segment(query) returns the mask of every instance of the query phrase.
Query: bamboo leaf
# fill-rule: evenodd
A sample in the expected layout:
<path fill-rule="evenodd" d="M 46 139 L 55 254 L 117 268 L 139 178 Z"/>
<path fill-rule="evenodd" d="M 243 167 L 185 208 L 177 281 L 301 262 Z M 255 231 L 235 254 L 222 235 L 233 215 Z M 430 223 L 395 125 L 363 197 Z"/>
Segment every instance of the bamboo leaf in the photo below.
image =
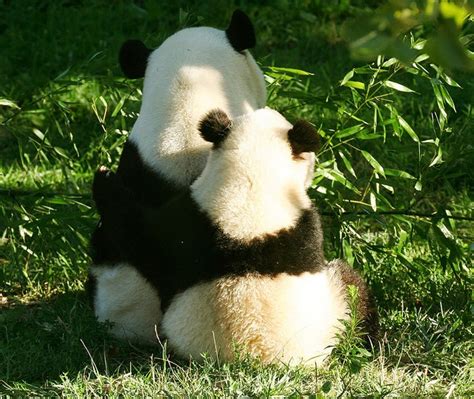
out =
<path fill-rule="evenodd" d="M 393 57 L 389 59 L 382 64 L 382 67 L 387 68 L 397 63 L 398 62 L 400 62 L 395 58 Z"/>
<path fill-rule="evenodd" d="M 445 102 L 455 111 L 456 111 L 455 105 L 453 100 L 451 96 L 448 91 L 444 85 L 440 85 L 439 88 L 443 97 Z"/>
<path fill-rule="evenodd" d="M 44 133 L 39 130 L 40 129 L 35 128 L 34 127 L 33 132 L 35 135 L 36 136 L 42 141 L 46 138 L 45 137 Z"/>
<path fill-rule="evenodd" d="M 384 82 L 384 84 L 385 86 L 398 91 L 402 92 L 406 92 L 415 93 L 415 91 L 403 85 L 392 81 L 388 80 Z"/>
<path fill-rule="evenodd" d="M 352 81 L 350 80 L 346 82 L 345 81 L 344 86 L 349 87 L 350 87 L 361 90 L 365 90 L 365 85 L 363 82 L 357 81 Z"/>
<path fill-rule="evenodd" d="M 296 75 L 306 76 L 310 76 L 314 75 L 313 73 L 309 72 L 299 69 L 294 68 L 278 67 L 273 67 L 269 67 L 269 69 L 274 72 L 279 72 L 288 73 Z"/>
<path fill-rule="evenodd" d="M 429 167 L 431 167 L 437 164 L 444 162 L 442 158 L 442 150 L 440 145 L 437 150 L 437 154 L 436 156 L 430 164 Z"/>
<path fill-rule="evenodd" d="M 450 230 L 447 227 L 442 220 L 441 220 L 437 222 L 436 225 L 439 229 L 445 238 L 450 239 L 454 239 L 454 237 Z"/>
<path fill-rule="evenodd" d="M 461 86 L 453 79 L 449 76 L 444 73 L 442 73 L 441 76 L 445 82 L 449 85 L 453 87 L 461 88 Z"/>
<path fill-rule="evenodd" d="M 356 178 L 357 178 L 357 176 L 350 162 L 346 156 L 342 151 L 338 151 L 338 153 L 343 161 L 344 164 L 347 170 Z"/>
<path fill-rule="evenodd" d="M 375 193 L 372 191 L 371 191 L 369 196 L 370 200 L 370 203 L 373 210 L 375 213 L 377 210 L 377 203 Z"/>
<path fill-rule="evenodd" d="M 400 115 L 397 116 L 399 122 L 401 126 L 410 136 L 415 142 L 419 143 L 420 141 L 417 135 L 413 129 L 404 118 Z"/>
<path fill-rule="evenodd" d="M 364 126 L 361 124 L 360 124 L 338 131 L 335 136 L 337 138 L 343 138 L 351 136 L 356 134 L 365 128 L 364 127 Z"/>
<path fill-rule="evenodd" d="M 429 58 L 429 55 L 427 54 L 422 54 L 418 56 L 414 61 L 415 63 L 419 63 Z"/>
<path fill-rule="evenodd" d="M 114 109 L 111 116 L 113 118 L 119 113 L 123 106 L 125 102 L 126 98 L 127 97 L 122 97 L 119 102 Z"/>
<path fill-rule="evenodd" d="M 382 184 L 383 189 L 384 188 L 392 194 L 394 194 L 395 191 L 394 190 L 393 186 L 387 185 L 386 184 Z"/>
<path fill-rule="evenodd" d="M 4 98 L 0 98 L 0 106 L 3 106 L 15 109 L 20 109 L 20 107 L 12 101 Z"/>
<path fill-rule="evenodd" d="M 392 169 L 386 168 L 385 170 L 385 174 L 388 176 L 392 176 L 407 179 L 416 180 L 416 178 L 407 172 L 400 170 L 396 169 Z"/>
<path fill-rule="evenodd" d="M 384 137 L 384 135 L 382 134 L 377 134 L 371 133 L 364 129 L 364 130 L 358 133 L 357 134 L 355 137 L 360 140 L 372 140 Z"/>
<path fill-rule="evenodd" d="M 55 145 L 54 150 L 58 155 L 59 155 L 67 159 L 70 157 L 68 155 L 63 148 L 56 146 Z"/>
<path fill-rule="evenodd" d="M 360 192 L 342 173 L 338 171 L 331 169 L 318 169 L 315 174 L 320 174 L 324 176 L 326 178 L 333 181 L 337 181 L 338 182 L 352 191 L 358 194 L 360 194 Z"/>
<path fill-rule="evenodd" d="M 344 257 L 348 263 L 352 266 L 353 266 L 354 261 L 354 257 L 352 247 L 347 239 L 344 239 L 342 242 L 343 245 Z"/>
<path fill-rule="evenodd" d="M 265 76 L 270 77 L 276 80 L 283 80 L 290 81 L 294 79 L 294 78 L 285 74 L 278 73 L 272 72 L 267 72 L 265 75 Z M 272 83 L 271 81 L 270 83 Z"/>
<path fill-rule="evenodd" d="M 364 157 L 377 173 L 378 173 L 385 177 L 385 174 L 384 169 L 382 166 L 371 154 L 364 150 L 360 150 L 362 154 Z"/>
<path fill-rule="evenodd" d="M 353 69 L 347 73 L 342 80 L 340 84 L 342 86 L 344 86 L 354 75 L 354 71 Z"/>

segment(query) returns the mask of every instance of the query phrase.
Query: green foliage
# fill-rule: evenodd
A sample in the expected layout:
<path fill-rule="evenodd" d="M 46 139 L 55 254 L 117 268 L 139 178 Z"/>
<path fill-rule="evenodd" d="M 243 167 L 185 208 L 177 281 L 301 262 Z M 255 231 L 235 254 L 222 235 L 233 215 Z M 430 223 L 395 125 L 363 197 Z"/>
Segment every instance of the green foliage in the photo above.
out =
<path fill-rule="evenodd" d="M 392 0 L 385 3 L 374 12 L 366 13 L 347 23 L 345 31 L 345 38 L 349 41 L 352 54 L 356 57 L 364 59 L 373 59 L 381 54 L 398 59 L 408 64 L 427 53 L 436 64 L 449 68 L 469 70 L 474 70 L 474 56 L 468 48 L 472 39 L 472 35 L 466 32 L 470 29 L 466 26 L 473 20 L 471 14 L 474 9 L 474 2 L 467 0 L 452 1 L 446 0 L 426 0 L 422 1 L 400 0 Z M 415 47 L 409 45 L 401 35 L 420 27 L 427 27 L 430 32 L 426 40 Z"/>
<path fill-rule="evenodd" d="M 368 363 L 373 355 L 365 347 L 367 343 L 363 327 L 363 320 L 358 310 L 359 300 L 359 292 L 356 286 L 350 285 L 347 289 L 347 293 L 349 308 L 349 318 L 342 321 L 342 328 L 336 335 L 338 339 L 338 344 L 331 354 L 333 358 L 337 359 L 337 367 L 341 364 L 344 370 L 347 370 L 348 375 L 360 372 L 361 368 Z"/>
<path fill-rule="evenodd" d="M 324 143 L 318 155 L 318 162 L 313 183 L 313 195 L 324 211 L 336 216 L 340 225 L 334 240 L 336 255 L 344 257 L 357 266 L 374 265 L 378 256 L 384 253 L 399 260 L 416 283 L 420 282 L 419 275 L 425 268 L 422 260 L 408 256 L 406 241 L 420 240 L 428 244 L 444 270 L 449 267 L 456 273 L 464 273 L 469 263 L 469 242 L 455 237 L 458 225 L 467 226 L 461 219 L 473 218 L 468 206 L 457 215 L 446 204 L 435 202 L 440 194 L 434 182 L 443 175 L 455 156 L 474 166 L 472 159 L 474 151 L 469 145 L 455 155 L 448 150 L 450 145 L 467 125 L 460 128 L 449 124 L 448 116 L 457 111 L 449 89 L 459 90 L 460 86 L 438 66 L 431 64 L 427 56 L 420 57 L 408 67 L 393 58 L 386 60 L 380 55 L 375 62 L 352 69 L 341 78 L 338 86 L 325 93 L 317 94 L 309 82 L 301 79 L 309 73 L 303 71 L 271 69 L 267 75 L 270 85 L 270 101 L 278 102 L 279 97 L 289 98 L 299 113 L 307 112 L 317 126 Z M 373 245 L 360 232 L 364 230 L 358 220 L 353 220 L 358 214 L 371 219 L 387 234 L 388 242 Z M 471 172 L 464 168 L 449 182 L 459 188 L 465 187 Z M 417 100 L 422 96 L 431 100 L 421 103 Z M 411 46 L 416 47 L 421 41 L 414 41 Z"/>

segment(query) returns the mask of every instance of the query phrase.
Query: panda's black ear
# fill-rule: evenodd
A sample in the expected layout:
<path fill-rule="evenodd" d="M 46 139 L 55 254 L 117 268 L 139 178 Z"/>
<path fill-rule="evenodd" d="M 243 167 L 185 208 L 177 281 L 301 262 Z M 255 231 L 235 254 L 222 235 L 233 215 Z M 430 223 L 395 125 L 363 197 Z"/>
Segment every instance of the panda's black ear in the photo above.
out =
<path fill-rule="evenodd" d="M 236 9 L 233 14 L 229 26 L 226 30 L 226 35 L 230 43 L 234 49 L 238 52 L 251 48 L 255 47 L 256 43 L 255 31 L 252 23 L 247 15 L 243 11 Z"/>
<path fill-rule="evenodd" d="M 128 40 L 122 44 L 119 53 L 119 62 L 122 70 L 125 76 L 132 79 L 140 78 L 144 77 L 149 56 L 152 50 L 146 47 L 142 41 L 138 40 Z"/>
<path fill-rule="evenodd" d="M 314 127 L 308 122 L 303 120 L 299 120 L 294 124 L 293 128 L 289 130 L 288 137 L 294 156 L 304 152 L 317 152 L 319 148 L 320 144 L 320 140 L 319 135 Z"/>
<path fill-rule="evenodd" d="M 205 117 L 200 121 L 198 128 L 203 139 L 214 144 L 216 148 L 228 135 L 230 131 L 232 126 L 232 122 L 229 118 L 225 112 L 219 109 L 215 109 L 207 113 Z"/>

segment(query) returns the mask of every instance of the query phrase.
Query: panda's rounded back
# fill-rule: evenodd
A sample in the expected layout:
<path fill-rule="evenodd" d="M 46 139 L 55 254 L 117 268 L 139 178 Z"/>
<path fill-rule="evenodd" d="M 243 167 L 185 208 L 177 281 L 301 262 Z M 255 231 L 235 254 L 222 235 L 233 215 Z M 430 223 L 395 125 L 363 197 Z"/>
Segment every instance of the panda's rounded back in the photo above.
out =
<path fill-rule="evenodd" d="M 204 171 L 191 187 L 192 198 L 221 234 L 214 245 L 223 253 L 217 258 L 222 262 L 214 267 L 222 272 L 213 279 L 199 282 L 176 294 L 163 315 L 161 331 L 168 340 L 169 347 L 183 357 L 199 358 L 205 352 L 224 360 L 232 360 L 234 344 L 267 362 L 282 361 L 286 363 L 303 362 L 320 364 L 335 343 L 335 334 L 347 312 L 344 282 L 336 269 L 327 267 L 322 248 L 322 232 L 318 216 L 306 194 L 308 173 L 312 173 L 314 162 L 308 154 L 316 149 L 316 131 L 307 123 L 296 123 L 292 126 L 279 112 L 266 108 L 232 119 L 221 110 L 214 110 L 200 122 L 200 132 L 213 146 Z"/>

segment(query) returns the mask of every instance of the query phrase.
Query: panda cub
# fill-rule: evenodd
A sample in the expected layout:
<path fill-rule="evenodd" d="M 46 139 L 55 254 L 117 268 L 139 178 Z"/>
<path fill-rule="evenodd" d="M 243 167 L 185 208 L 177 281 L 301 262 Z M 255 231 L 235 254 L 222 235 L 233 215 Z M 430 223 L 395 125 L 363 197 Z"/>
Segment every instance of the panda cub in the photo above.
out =
<path fill-rule="evenodd" d="M 129 215 L 133 229 L 143 231 L 143 246 L 131 259 L 149 279 L 154 279 L 162 298 L 162 317 L 159 333 L 167 339 L 168 345 L 177 355 L 199 359 L 204 352 L 226 361 L 234 359 L 234 344 L 266 362 L 305 363 L 320 364 L 330 352 L 343 319 L 348 318 L 347 284 L 358 286 L 360 314 L 368 321 L 374 318 L 365 285 L 359 276 L 341 260 L 326 262 L 323 252 L 323 238 L 319 216 L 306 192 L 312 178 L 315 152 L 318 145 L 318 137 L 312 126 L 302 120 L 293 126 L 276 111 L 265 108 L 231 120 L 223 110 L 212 111 L 200 122 L 199 129 L 203 138 L 213 145 L 203 172 L 187 192 L 176 197 L 153 214 L 129 201 L 118 176 L 106 172 L 100 175 L 97 189 L 102 199 L 99 203 L 107 209 L 111 218 L 116 214 Z"/>
<path fill-rule="evenodd" d="M 131 78 L 139 78 L 144 76 L 143 97 L 139 116 L 123 149 L 117 172 L 133 201 L 144 207 L 157 208 L 182 190 L 186 189 L 202 171 L 211 145 L 202 138 L 197 129 L 199 119 L 207 112 L 216 107 L 220 107 L 230 115 L 237 116 L 265 106 L 266 92 L 263 75 L 248 49 L 254 47 L 256 42 L 254 28 L 247 15 L 236 9 L 228 27 L 225 31 L 207 27 L 188 28 L 180 31 L 170 37 L 155 51 L 147 49 L 143 43 L 137 40 L 128 41 L 122 46 L 119 57 L 120 63 L 125 75 Z M 114 324 L 113 333 L 118 337 L 156 340 L 155 327 L 160 321 L 161 300 L 157 286 L 140 274 L 134 264 L 126 261 L 134 257 L 127 253 L 135 251 L 142 245 L 140 234 L 132 235 L 126 222 L 109 225 L 102 208 L 98 206 L 101 221 L 92 236 L 91 244 L 93 265 L 91 266 L 89 279 L 94 298 L 94 310 L 99 321 L 111 320 Z M 121 245 L 110 233 L 114 230 L 127 237 L 126 245 Z M 96 201 L 96 184 L 95 180 L 93 190 Z"/>

